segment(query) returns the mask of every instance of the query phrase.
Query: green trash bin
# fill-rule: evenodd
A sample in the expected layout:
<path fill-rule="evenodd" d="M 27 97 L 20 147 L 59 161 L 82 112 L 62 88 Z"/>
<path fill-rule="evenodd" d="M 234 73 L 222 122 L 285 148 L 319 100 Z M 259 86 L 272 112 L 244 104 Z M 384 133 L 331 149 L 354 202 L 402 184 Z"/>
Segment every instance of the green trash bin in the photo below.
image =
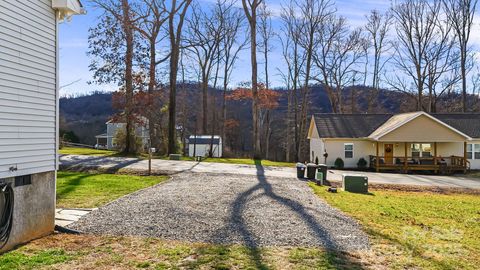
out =
<path fill-rule="evenodd" d="M 324 164 L 319 164 L 318 167 L 318 172 L 322 172 L 323 174 L 323 183 L 325 183 L 327 179 L 327 176 L 328 166 Z"/>
<path fill-rule="evenodd" d="M 323 172 L 322 172 L 319 170 L 318 169 L 316 176 L 315 181 L 317 185 L 324 185 L 324 179 Z"/>

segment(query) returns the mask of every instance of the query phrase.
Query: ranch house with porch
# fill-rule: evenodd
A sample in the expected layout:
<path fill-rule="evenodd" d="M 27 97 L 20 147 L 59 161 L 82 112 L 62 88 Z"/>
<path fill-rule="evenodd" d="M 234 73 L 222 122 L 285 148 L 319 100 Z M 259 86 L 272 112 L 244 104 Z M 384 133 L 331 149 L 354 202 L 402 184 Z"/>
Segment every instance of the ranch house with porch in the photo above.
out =
<path fill-rule="evenodd" d="M 367 161 L 367 166 L 377 172 L 386 170 L 406 172 L 413 171 L 431 171 L 439 173 L 465 172 L 470 169 L 480 169 L 480 114 L 429 114 L 425 112 L 412 112 L 399 114 L 316 114 L 312 116 L 308 133 L 308 138 L 310 142 L 310 156 L 311 162 L 317 160 L 332 167 L 338 157 L 344 161 L 345 168 L 357 168 L 358 161 L 363 158 Z"/>

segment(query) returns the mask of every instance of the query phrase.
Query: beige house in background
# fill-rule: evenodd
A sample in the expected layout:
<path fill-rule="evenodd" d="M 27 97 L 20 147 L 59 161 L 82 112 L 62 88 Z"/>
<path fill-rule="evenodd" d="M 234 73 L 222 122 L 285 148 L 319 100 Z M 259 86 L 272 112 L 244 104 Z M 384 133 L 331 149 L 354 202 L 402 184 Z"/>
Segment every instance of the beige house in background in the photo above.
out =
<path fill-rule="evenodd" d="M 333 167 L 337 158 L 344 160 L 345 168 L 356 168 L 358 161 L 362 158 L 366 160 L 369 167 L 377 171 L 386 170 L 396 170 L 404 172 L 418 170 L 426 170 L 445 173 L 457 171 L 465 171 L 469 169 L 480 169 L 480 114 L 430 114 L 423 112 L 413 112 L 400 114 L 316 114 L 312 116 L 308 135 L 310 141 L 310 157 L 313 162 L 317 157 L 319 161 Z"/>

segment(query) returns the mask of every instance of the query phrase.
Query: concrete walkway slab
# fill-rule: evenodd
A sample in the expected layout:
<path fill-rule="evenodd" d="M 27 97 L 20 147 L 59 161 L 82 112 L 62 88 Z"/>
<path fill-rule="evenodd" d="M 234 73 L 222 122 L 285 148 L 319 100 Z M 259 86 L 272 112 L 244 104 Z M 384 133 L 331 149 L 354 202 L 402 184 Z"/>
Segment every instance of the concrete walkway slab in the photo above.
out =
<path fill-rule="evenodd" d="M 57 208 L 55 211 L 55 225 L 58 225 L 64 227 L 69 225 L 74 222 L 78 221 L 82 216 L 84 216 L 97 209 L 98 208 L 86 209 L 71 209 Z"/>
<path fill-rule="evenodd" d="M 341 181 L 343 174 L 363 174 L 369 177 L 369 183 L 405 185 L 415 185 L 433 187 L 468 188 L 471 189 L 480 189 L 480 179 L 471 177 L 461 176 L 449 176 L 429 175 L 386 173 L 365 172 L 329 170 L 328 176 L 328 180 L 337 181 Z M 230 164 L 222 163 L 201 162 L 187 161 L 177 161 L 154 159 L 152 162 L 152 169 L 154 173 L 175 174 L 186 172 L 226 174 L 251 175 L 258 175 L 259 173 L 255 165 Z M 121 170 L 125 170 L 137 172 L 146 172 L 148 168 L 148 160 L 143 160 L 135 158 L 111 157 L 86 156 L 74 155 L 64 155 L 60 157 L 61 168 L 68 168 L 77 170 L 100 169 L 113 172 Z M 292 178 L 296 178 L 296 169 L 285 167 L 273 167 L 263 166 L 264 170 L 261 172 L 262 176 Z"/>

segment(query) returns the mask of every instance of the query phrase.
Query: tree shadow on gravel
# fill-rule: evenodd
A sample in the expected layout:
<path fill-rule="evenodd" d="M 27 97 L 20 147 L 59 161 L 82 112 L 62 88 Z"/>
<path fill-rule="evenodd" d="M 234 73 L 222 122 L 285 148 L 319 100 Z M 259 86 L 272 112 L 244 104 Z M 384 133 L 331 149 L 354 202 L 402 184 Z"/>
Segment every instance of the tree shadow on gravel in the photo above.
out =
<path fill-rule="evenodd" d="M 243 242 L 249 249 L 249 255 L 256 265 L 257 269 L 269 269 L 268 265 L 262 261 L 262 251 L 258 242 L 257 238 L 251 230 L 247 227 L 247 222 L 243 216 L 243 213 L 248 202 L 252 199 L 250 195 L 259 190 L 263 192 L 263 194 L 289 208 L 297 215 L 304 220 L 310 229 L 308 233 L 314 233 L 317 239 L 319 239 L 325 249 L 325 260 L 337 269 L 341 269 L 347 266 L 347 269 L 360 269 L 364 268 L 358 262 L 351 260 L 349 256 L 343 252 L 340 252 L 341 246 L 332 238 L 327 230 L 320 224 L 316 221 L 315 217 L 308 213 L 303 205 L 296 201 L 276 194 L 265 176 L 265 171 L 260 160 L 255 161 L 257 173 L 258 184 L 237 196 L 232 205 L 229 228 L 236 231 L 241 235 Z"/>

